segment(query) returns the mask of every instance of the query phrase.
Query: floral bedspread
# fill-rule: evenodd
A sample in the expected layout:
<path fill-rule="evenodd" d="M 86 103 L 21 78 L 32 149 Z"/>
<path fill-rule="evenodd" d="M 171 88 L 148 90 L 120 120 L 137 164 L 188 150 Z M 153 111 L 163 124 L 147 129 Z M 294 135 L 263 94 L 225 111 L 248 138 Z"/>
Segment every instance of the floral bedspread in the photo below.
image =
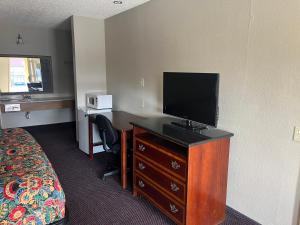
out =
<path fill-rule="evenodd" d="M 29 133 L 23 129 L 19 128 L 13 129 L 0 129 L 0 225 L 41 225 L 53 223 L 65 217 L 65 196 L 56 174 L 41 147 Z"/>

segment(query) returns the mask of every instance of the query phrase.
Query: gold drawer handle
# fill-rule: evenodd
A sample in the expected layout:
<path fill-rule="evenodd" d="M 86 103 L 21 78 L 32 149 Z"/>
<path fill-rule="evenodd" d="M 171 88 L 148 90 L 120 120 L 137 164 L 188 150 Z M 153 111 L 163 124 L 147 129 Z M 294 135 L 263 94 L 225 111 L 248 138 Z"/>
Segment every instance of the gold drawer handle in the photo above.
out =
<path fill-rule="evenodd" d="M 175 214 L 176 212 L 177 214 L 178 210 L 175 205 L 170 203 L 169 207 L 170 205 L 170 211 Z"/>
<path fill-rule="evenodd" d="M 140 170 L 143 170 L 147 167 L 142 163 L 140 162 L 138 165 Z"/>
<path fill-rule="evenodd" d="M 141 188 L 144 188 L 145 186 L 144 182 L 140 180 L 139 181 L 138 183 Z"/>
<path fill-rule="evenodd" d="M 174 192 L 178 192 L 180 188 L 174 183 L 172 181 L 170 185 L 172 191 Z"/>
<path fill-rule="evenodd" d="M 171 161 L 171 165 L 173 169 L 177 170 L 180 169 L 180 164 L 176 161 Z"/>
<path fill-rule="evenodd" d="M 147 149 L 146 148 L 143 144 L 139 144 L 138 148 L 140 148 L 138 149 L 143 152 Z"/>

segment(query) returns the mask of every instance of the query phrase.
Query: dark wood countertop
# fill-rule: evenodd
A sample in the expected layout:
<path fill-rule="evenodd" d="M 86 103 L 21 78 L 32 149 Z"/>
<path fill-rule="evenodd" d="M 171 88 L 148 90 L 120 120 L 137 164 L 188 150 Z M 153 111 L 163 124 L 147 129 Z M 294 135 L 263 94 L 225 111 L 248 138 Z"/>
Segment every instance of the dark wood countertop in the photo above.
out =
<path fill-rule="evenodd" d="M 233 135 L 232 133 L 211 127 L 197 131 L 192 131 L 173 125 L 172 122 L 180 122 L 180 120 L 176 118 L 170 117 L 158 117 L 154 118 L 150 118 L 136 121 L 131 121 L 134 126 L 142 128 L 151 132 L 168 140 L 178 144 L 184 147 L 192 147 L 192 146 L 208 142 L 213 140 L 232 137 Z"/>

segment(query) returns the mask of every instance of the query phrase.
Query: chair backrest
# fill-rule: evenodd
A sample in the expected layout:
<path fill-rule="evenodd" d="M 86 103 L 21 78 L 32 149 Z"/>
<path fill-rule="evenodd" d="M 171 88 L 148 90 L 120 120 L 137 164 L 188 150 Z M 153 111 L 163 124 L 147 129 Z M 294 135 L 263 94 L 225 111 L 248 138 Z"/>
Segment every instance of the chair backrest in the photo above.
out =
<path fill-rule="evenodd" d="M 118 135 L 117 131 L 113 128 L 111 121 L 106 117 L 103 115 L 100 114 L 96 116 L 95 122 L 97 125 L 99 132 L 101 140 L 106 140 L 106 145 L 110 148 L 112 148 L 118 141 Z M 105 138 L 104 136 L 105 134 Z"/>

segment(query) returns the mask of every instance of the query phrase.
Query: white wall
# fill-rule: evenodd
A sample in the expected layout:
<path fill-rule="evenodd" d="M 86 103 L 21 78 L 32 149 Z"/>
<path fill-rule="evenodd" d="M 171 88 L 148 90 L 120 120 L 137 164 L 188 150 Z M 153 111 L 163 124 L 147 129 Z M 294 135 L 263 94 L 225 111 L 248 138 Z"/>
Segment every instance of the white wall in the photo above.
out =
<path fill-rule="evenodd" d="M 75 82 L 76 102 L 77 108 L 85 106 L 85 93 L 92 91 L 102 91 L 106 94 L 106 70 L 105 47 L 104 20 L 94 19 L 76 16 L 72 16 L 72 28 L 73 50 L 74 67 L 75 75 Z"/>
<path fill-rule="evenodd" d="M 293 127 L 300 124 L 300 74 L 300 31 L 299 27 L 300 11 L 300 4 L 298 0 L 267 0 L 263 1 L 255 0 L 224 0 L 189 0 L 188 2 L 179 0 L 154 0 L 141 6 L 105 20 L 108 92 L 113 94 L 115 108 L 141 114 L 162 114 L 162 77 L 164 71 L 205 72 L 219 72 L 221 76 L 220 87 L 220 114 L 219 127 L 235 133 L 231 141 L 227 204 L 244 214 L 263 224 L 270 225 L 286 225 L 295 224 L 299 205 L 299 187 L 297 187 L 300 161 L 300 144 L 292 141 Z M 143 76 L 145 80 L 145 88 L 140 88 L 140 80 Z M 146 104 L 142 108 L 143 98 Z"/>
<path fill-rule="evenodd" d="M 5 24 L 1 23 L 0 28 L 0 54 L 38 55 L 51 56 L 52 60 L 53 78 L 53 93 L 49 94 L 38 94 L 34 97 L 74 97 L 74 79 L 72 61 L 72 45 L 71 32 L 68 31 L 28 27 L 22 27 L 10 24 Z M 26 120 L 23 112 L 17 113 L 10 113 L 10 115 L 3 114 L 2 117 L 3 127 L 33 126 L 36 125 L 66 122 L 74 121 L 74 111 L 67 109 L 62 110 L 38 111 L 32 113 L 31 120 Z M 22 36 L 24 41 L 24 45 L 16 45 L 16 39 L 19 32 Z"/>

